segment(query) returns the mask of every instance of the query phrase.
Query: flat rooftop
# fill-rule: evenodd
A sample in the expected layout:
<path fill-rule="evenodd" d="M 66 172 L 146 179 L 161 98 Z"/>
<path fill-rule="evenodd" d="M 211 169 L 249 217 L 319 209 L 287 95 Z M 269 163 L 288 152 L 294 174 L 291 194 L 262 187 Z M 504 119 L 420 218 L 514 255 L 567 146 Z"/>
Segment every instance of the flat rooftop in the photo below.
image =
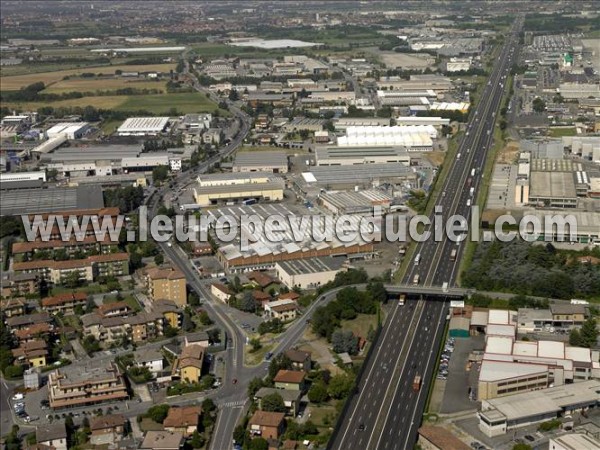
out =
<path fill-rule="evenodd" d="M 100 185 L 89 185 L 73 188 L 65 188 L 31 189 L 3 191 L 0 209 L 0 216 L 28 214 L 50 213 L 58 211 L 68 211 L 78 209 L 89 209 L 104 208 L 104 203 L 102 189 Z"/>
<path fill-rule="evenodd" d="M 537 198 L 541 197 L 554 198 L 577 198 L 573 173 L 567 172 L 532 171 L 530 175 L 530 197 Z"/>
<path fill-rule="evenodd" d="M 332 271 L 341 269 L 346 261 L 345 257 L 320 257 L 316 258 L 299 260 L 283 261 L 277 263 L 285 272 L 291 275 L 302 275 Z"/>
<path fill-rule="evenodd" d="M 560 411 L 564 408 L 577 405 L 586 405 L 597 404 L 599 400 L 600 381 L 590 380 L 533 391 L 515 394 L 483 401 L 485 406 L 482 409 L 482 413 L 487 415 L 487 410 L 498 411 L 508 420 L 511 421 L 523 418 L 537 416 Z"/>
<path fill-rule="evenodd" d="M 415 175 L 412 169 L 408 166 L 402 163 L 388 163 L 384 164 L 370 164 L 347 166 L 329 166 L 325 167 L 317 166 L 310 167 L 310 172 L 306 172 L 302 174 L 303 178 L 306 183 L 313 183 L 322 186 L 339 183 L 348 184 L 361 184 L 377 180 L 387 180 L 397 178 L 415 177 Z"/>
<path fill-rule="evenodd" d="M 281 166 L 287 166 L 287 156 L 285 152 L 281 151 L 256 151 L 254 152 L 250 151 L 248 152 L 237 152 L 233 166 L 235 167 L 244 166 L 248 167 Z"/>
<path fill-rule="evenodd" d="M 120 160 L 126 157 L 136 157 L 142 153 L 142 149 L 141 145 L 107 145 L 103 146 L 73 147 L 61 148 L 52 153 L 42 155 L 41 160 L 48 163 L 69 162 L 94 161 L 103 160 Z"/>

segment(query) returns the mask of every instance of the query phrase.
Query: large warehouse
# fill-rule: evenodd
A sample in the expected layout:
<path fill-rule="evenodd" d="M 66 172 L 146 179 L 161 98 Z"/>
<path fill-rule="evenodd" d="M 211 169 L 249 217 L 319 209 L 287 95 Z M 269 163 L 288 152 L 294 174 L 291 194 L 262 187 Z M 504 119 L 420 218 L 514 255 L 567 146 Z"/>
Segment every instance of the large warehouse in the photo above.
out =
<path fill-rule="evenodd" d="M 318 194 L 321 189 L 355 189 L 357 185 L 360 188 L 368 189 L 382 185 L 386 183 L 393 185 L 399 185 L 406 182 L 416 185 L 417 175 L 408 165 L 400 163 L 387 163 L 385 164 L 366 164 L 350 166 L 343 165 L 333 166 L 319 166 L 311 167 L 311 171 L 302 173 L 295 183 L 295 187 L 305 195 Z"/>
<path fill-rule="evenodd" d="M 350 147 L 327 146 L 315 149 L 317 166 L 348 166 L 370 164 L 401 163 L 409 166 L 411 159 L 406 148 L 398 146 L 360 146 Z"/>
<path fill-rule="evenodd" d="M 432 150 L 433 144 L 433 139 L 437 138 L 438 133 L 435 127 L 430 125 L 411 125 L 409 126 L 384 126 L 348 127 L 346 130 L 346 135 L 339 137 L 337 142 L 339 147 L 359 147 L 370 146 L 374 147 L 397 146 L 405 147 L 410 150 L 419 151 L 425 151 Z"/>
<path fill-rule="evenodd" d="M 303 289 L 316 289 L 334 280 L 337 273 L 346 269 L 345 266 L 346 259 L 343 257 L 321 257 L 319 258 L 306 259 L 287 261 L 280 261 L 275 264 L 275 270 L 278 278 L 290 289 L 298 288 Z"/>
<path fill-rule="evenodd" d="M 233 172 L 260 172 L 283 173 L 287 173 L 288 169 L 288 162 L 286 153 L 282 151 L 257 151 L 253 152 L 237 152 L 233 165 Z"/>
<path fill-rule="evenodd" d="M 291 220 L 300 221 L 302 216 L 307 215 L 314 216 L 316 230 L 323 230 L 325 224 L 321 223 L 324 219 L 323 215 L 313 213 L 309 210 L 295 205 L 290 207 L 280 204 L 262 204 L 250 206 L 235 206 L 206 211 L 207 216 L 215 221 L 224 215 L 239 223 L 242 215 L 255 215 L 265 227 L 270 227 L 268 217 L 281 217 L 280 226 L 273 224 L 268 230 L 273 231 L 280 239 L 273 239 L 263 233 L 257 233 L 256 230 L 245 227 L 238 231 L 233 242 L 223 242 L 217 253 L 217 258 L 226 270 L 231 273 L 238 273 L 253 270 L 269 270 L 274 268 L 277 262 L 321 257 L 338 256 L 368 258 L 374 253 L 374 243 L 363 240 L 359 234 L 349 242 L 342 242 L 333 233 L 331 237 L 320 241 L 313 239 L 312 219 L 304 233 L 298 235 L 299 222 L 292 228 Z M 356 230 L 362 229 L 364 233 L 370 233 L 369 225 L 362 223 L 359 216 L 351 216 L 350 228 Z M 244 246 L 240 240 L 241 234 L 257 240 Z M 229 224 L 223 223 L 223 230 L 230 230 Z"/>
<path fill-rule="evenodd" d="M 283 179 L 271 173 L 265 172 L 247 172 L 243 173 L 205 174 L 198 177 L 198 183 L 194 190 L 194 195 L 197 205 L 204 206 L 232 203 L 239 203 L 250 200 L 259 201 L 259 200 L 278 201 L 283 199 L 283 192 L 285 185 Z"/>
<path fill-rule="evenodd" d="M 135 117 L 126 119 L 118 129 L 117 134 L 121 136 L 155 136 L 165 131 L 169 121 L 169 117 Z"/>

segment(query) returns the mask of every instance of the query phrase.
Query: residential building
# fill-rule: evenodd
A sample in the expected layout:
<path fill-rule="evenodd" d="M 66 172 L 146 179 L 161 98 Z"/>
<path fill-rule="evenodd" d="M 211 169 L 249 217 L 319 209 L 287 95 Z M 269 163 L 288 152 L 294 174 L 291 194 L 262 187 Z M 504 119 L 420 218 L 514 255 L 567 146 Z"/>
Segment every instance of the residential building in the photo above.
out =
<path fill-rule="evenodd" d="M 152 308 L 152 312 L 156 313 L 161 314 L 165 320 L 165 326 L 168 325 L 173 328 L 180 329 L 182 324 L 182 311 L 176 303 L 170 300 L 159 300 L 154 302 Z"/>
<path fill-rule="evenodd" d="M 496 399 L 483 400 L 478 414 L 479 422 L 479 429 L 486 435 L 490 437 L 505 435 L 513 430 L 526 426 L 550 420 L 574 412 L 580 412 L 598 406 L 598 390 L 600 390 L 600 381 L 590 380 L 579 383 L 568 384 L 527 392 L 518 393 Z"/>
<path fill-rule="evenodd" d="M 287 300 L 278 300 L 269 302 L 264 305 L 265 314 L 272 319 L 278 319 L 284 322 L 290 321 L 295 319 L 297 315 L 298 306 L 296 302 L 292 300 Z"/>
<path fill-rule="evenodd" d="M 173 375 L 178 376 L 183 381 L 187 383 L 198 383 L 202 374 L 204 355 L 206 348 L 205 346 L 198 344 L 191 344 L 185 346 L 173 366 Z"/>
<path fill-rule="evenodd" d="M 276 389 L 281 389 L 300 391 L 304 391 L 305 387 L 305 379 L 306 373 L 303 371 L 287 370 L 281 369 L 283 370 L 279 370 L 273 380 Z"/>
<path fill-rule="evenodd" d="M 56 409 L 92 405 L 108 401 L 124 400 L 129 398 L 127 387 L 124 377 L 115 363 L 111 362 L 106 366 L 99 366 L 92 361 L 89 366 L 75 370 L 58 369 L 48 375 L 48 391 L 50 407 Z"/>
<path fill-rule="evenodd" d="M 67 430 L 64 421 L 55 421 L 54 423 L 36 426 L 36 440 L 37 444 L 46 446 L 50 449 L 59 450 L 67 450 L 68 447 L 67 442 Z"/>
<path fill-rule="evenodd" d="M 90 432 L 91 430 L 90 441 L 91 444 L 97 446 L 106 445 L 110 446 L 115 444 L 125 436 L 127 420 L 122 414 L 110 414 L 91 418 L 89 422 Z"/>
<path fill-rule="evenodd" d="M 154 301 L 159 300 L 170 300 L 181 307 L 187 306 L 187 298 L 186 279 L 184 273 L 177 269 L 169 269 L 153 268 L 146 271 L 146 278 L 148 293 L 149 297 Z"/>
<path fill-rule="evenodd" d="M 211 144 L 217 146 L 221 143 L 222 131 L 221 129 L 215 128 L 211 128 L 207 130 L 206 131 L 202 136 L 203 140 L 203 143 L 207 144 Z"/>
<path fill-rule="evenodd" d="M 25 370 L 23 374 L 23 380 L 24 388 L 28 390 L 38 390 L 41 386 L 41 376 L 40 374 L 41 370 L 37 368 L 32 367 Z"/>
<path fill-rule="evenodd" d="M 257 271 L 253 271 L 246 274 L 246 277 L 257 287 L 266 292 L 270 292 L 271 289 L 278 290 L 281 284 L 280 282 L 268 274 L 264 272 Z"/>
<path fill-rule="evenodd" d="M 59 252 L 70 257 L 78 253 L 85 253 L 92 252 L 98 254 L 103 254 L 115 252 L 118 248 L 118 242 L 112 241 L 108 235 L 103 241 L 98 241 L 96 237 L 92 235 L 79 240 L 73 239 L 66 241 L 59 239 L 53 239 L 46 241 L 17 242 L 13 244 L 12 253 L 19 262 L 30 259 L 35 255 L 43 252 L 53 254 Z"/>
<path fill-rule="evenodd" d="M 181 432 L 163 431 L 147 431 L 143 441 L 139 448 L 141 450 L 181 450 L 185 441 L 183 434 Z"/>
<path fill-rule="evenodd" d="M 279 261 L 275 265 L 275 269 L 277 276 L 288 288 L 315 289 L 333 280 L 338 272 L 347 270 L 345 267 L 346 259 L 341 257 L 319 257 L 319 258 Z"/>
<path fill-rule="evenodd" d="M 418 444 L 422 450 L 470 450 L 470 447 L 446 429 L 438 426 L 425 425 L 418 429 Z"/>
<path fill-rule="evenodd" d="M 569 328 L 575 326 L 581 326 L 589 314 L 586 305 L 557 303 L 552 303 L 550 306 L 550 311 L 552 315 L 553 325 L 556 327 Z"/>
<path fill-rule="evenodd" d="M 285 413 L 269 412 L 257 410 L 253 415 L 249 421 L 249 430 L 251 435 L 256 436 L 260 436 L 265 439 L 278 439 L 284 431 L 285 425 Z"/>
<path fill-rule="evenodd" d="M 9 329 L 13 332 L 17 330 L 26 329 L 33 325 L 45 323 L 48 324 L 52 321 L 48 313 L 44 311 L 42 312 L 20 316 L 14 316 L 7 319 L 6 323 Z"/>
<path fill-rule="evenodd" d="M 0 307 L 6 318 L 9 318 L 17 316 L 21 316 L 26 314 L 26 299 L 23 297 L 16 298 L 4 299 L 0 302 Z"/>
<path fill-rule="evenodd" d="M 306 372 L 310 371 L 312 367 L 311 356 L 309 352 L 302 351 L 295 349 L 290 349 L 285 352 L 285 356 L 291 360 L 293 369 L 296 370 L 301 370 Z"/>
<path fill-rule="evenodd" d="M 165 431 L 176 432 L 182 433 L 184 437 L 190 437 L 198 428 L 199 423 L 202 410 L 201 406 L 190 406 L 176 407 L 174 406 L 169 409 L 168 414 L 163 423 Z"/>
<path fill-rule="evenodd" d="M 209 347 L 209 338 L 207 332 L 202 331 L 191 334 L 186 334 L 184 338 L 184 346 L 196 345 L 200 345 L 204 347 Z"/>
<path fill-rule="evenodd" d="M 26 365 L 31 368 L 46 366 L 47 362 L 46 358 L 48 355 L 47 345 L 45 341 L 37 339 L 26 342 L 22 342 L 18 348 L 12 350 L 12 354 L 15 359 L 15 364 Z"/>
<path fill-rule="evenodd" d="M 155 311 L 147 312 L 143 311 L 124 319 L 131 328 L 131 337 L 134 343 L 144 342 L 149 339 L 153 339 L 164 334 L 165 328 L 165 320 L 163 315 Z"/>
<path fill-rule="evenodd" d="M 85 259 L 77 259 L 61 261 L 47 260 L 36 260 L 24 262 L 15 262 L 12 267 L 16 274 L 21 274 L 25 273 L 38 275 L 39 278 L 54 284 L 62 284 L 77 272 L 79 282 L 90 282 L 95 281 L 100 276 L 114 276 L 116 277 L 129 274 L 129 255 L 126 253 L 113 253 L 90 256 Z"/>
<path fill-rule="evenodd" d="M 257 400 L 259 409 L 262 410 L 262 399 L 268 395 L 277 394 L 281 396 L 285 405 L 287 409 L 287 414 L 293 417 L 296 417 L 300 406 L 300 402 L 302 394 L 300 391 L 279 389 L 273 388 L 264 387 L 259 389 L 254 396 L 255 400 Z"/>
<path fill-rule="evenodd" d="M 60 313 L 64 315 L 73 315 L 77 306 L 86 307 L 88 295 L 84 292 L 69 292 L 61 294 L 55 296 L 42 299 L 42 307 L 48 312 L 52 314 Z"/>
<path fill-rule="evenodd" d="M 160 349 L 154 348 L 149 348 L 144 347 L 137 349 L 134 353 L 134 365 L 137 367 L 147 367 L 151 373 L 158 373 L 163 371 L 164 367 L 164 357 Z"/>
<path fill-rule="evenodd" d="M 227 286 L 221 283 L 212 283 L 211 286 L 211 294 L 215 296 L 219 300 L 224 303 L 227 303 L 229 299 L 233 293 L 229 289 Z"/>
<path fill-rule="evenodd" d="M 97 314 L 104 318 L 122 317 L 126 317 L 130 315 L 133 311 L 129 305 L 124 301 L 116 301 L 118 302 L 107 303 L 100 305 L 97 309 Z"/>
<path fill-rule="evenodd" d="M 26 273 L 16 274 L 12 273 L 6 280 L 6 285 L 3 279 L 2 288 L 2 297 L 19 296 L 30 294 L 37 294 L 39 290 L 38 276 L 33 273 Z"/>
<path fill-rule="evenodd" d="M 42 323 L 38 323 L 27 326 L 27 327 L 16 330 L 13 333 L 20 343 L 33 341 L 39 339 L 46 339 L 49 335 L 54 329 L 53 325 L 51 323 L 43 322 Z"/>

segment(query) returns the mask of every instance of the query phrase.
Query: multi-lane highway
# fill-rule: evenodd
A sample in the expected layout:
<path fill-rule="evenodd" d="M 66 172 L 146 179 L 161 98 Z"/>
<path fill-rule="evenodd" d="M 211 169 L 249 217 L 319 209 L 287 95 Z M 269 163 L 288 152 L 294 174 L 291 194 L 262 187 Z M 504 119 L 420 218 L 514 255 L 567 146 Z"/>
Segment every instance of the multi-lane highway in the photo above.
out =
<path fill-rule="evenodd" d="M 438 351 L 442 340 L 448 305 L 446 301 L 422 299 L 409 301 L 405 306 L 396 306 L 384 325 L 375 349 L 359 382 L 359 393 L 354 396 L 335 436 L 328 447 L 336 450 L 357 449 L 412 449 L 415 444 Z M 437 203 L 443 219 L 458 213 L 469 220 L 471 216 L 471 207 L 476 201 L 487 156 L 493 142 L 493 131 L 496 118 L 515 56 L 522 19 L 518 18 L 506 39 L 476 108 L 471 114 L 468 126 L 459 144 L 456 159 L 449 162 L 451 166 L 447 178 L 442 181 L 442 191 Z M 445 238 L 437 243 L 433 238 L 417 244 L 411 264 L 405 274 L 403 284 L 417 283 L 428 286 L 440 286 L 446 282 L 451 286 L 455 284 L 464 242 L 458 244 Z M 411 388 L 416 374 L 422 378 L 422 388 L 416 391 Z M 424 228 L 435 234 L 435 225 Z M 450 256 L 456 248 L 456 257 Z M 433 224 L 433 213 L 430 219 Z"/>

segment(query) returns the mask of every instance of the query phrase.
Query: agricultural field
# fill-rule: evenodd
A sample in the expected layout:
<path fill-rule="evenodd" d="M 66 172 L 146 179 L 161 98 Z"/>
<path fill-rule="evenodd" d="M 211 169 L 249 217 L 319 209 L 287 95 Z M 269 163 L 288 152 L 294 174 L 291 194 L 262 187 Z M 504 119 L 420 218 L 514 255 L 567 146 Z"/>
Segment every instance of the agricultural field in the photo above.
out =
<path fill-rule="evenodd" d="M 45 89 L 42 93 L 52 93 L 59 94 L 69 92 L 89 92 L 113 90 L 126 88 L 143 89 L 157 89 L 165 93 L 165 81 L 158 80 L 154 81 L 142 79 L 142 80 L 127 78 L 98 79 L 94 78 L 73 78 L 68 80 L 62 80 L 52 84 L 51 86 Z"/>
<path fill-rule="evenodd" d="M 117 65 L 94 67 L 85 67 L 76 69 L 60 70 L 49 72 L 36 73 L 14 76 L 0 76 L 0 90 L 4 91 L 9 90 L 17 90 L 21 88 L 37 82 L 44 82 L 46 86 L 62 81 L 65 76 L 70 76 L 79 75 L 85 72 L 99 74 L 114 74 L 116 70 L 120 70 L 130 72 L 136 71 L 145 72 L 149 71 L 168 72 L 172 69 L 175 69 L 175 64 L 171 63 L 163 64 L 135 65 Z"/>
<path fill-rule="evenodd" d="M 38 102 L 6 103 L 5 106 L 19 110 L 35 110 L 43 106 L 50 106 L 56 108 L 60 107 L 93 106 L 99 109 L 112 109 L 124 111 L 129 111 L 146 110 L 155 114 L 160 114 L 167 113 L 170 109 L 174 108 L 181 113 L 192 113 L 213 112 L 218 108 L 217 104 L 208 99 L 204 94 L 195 92 L 196 93 L 180 93 L 168 94 L 121 96 L 95 96 L 64 100 L 53 102 Z M 221 116 L 226 116 L 230 113 L 220 109 Z"/>

